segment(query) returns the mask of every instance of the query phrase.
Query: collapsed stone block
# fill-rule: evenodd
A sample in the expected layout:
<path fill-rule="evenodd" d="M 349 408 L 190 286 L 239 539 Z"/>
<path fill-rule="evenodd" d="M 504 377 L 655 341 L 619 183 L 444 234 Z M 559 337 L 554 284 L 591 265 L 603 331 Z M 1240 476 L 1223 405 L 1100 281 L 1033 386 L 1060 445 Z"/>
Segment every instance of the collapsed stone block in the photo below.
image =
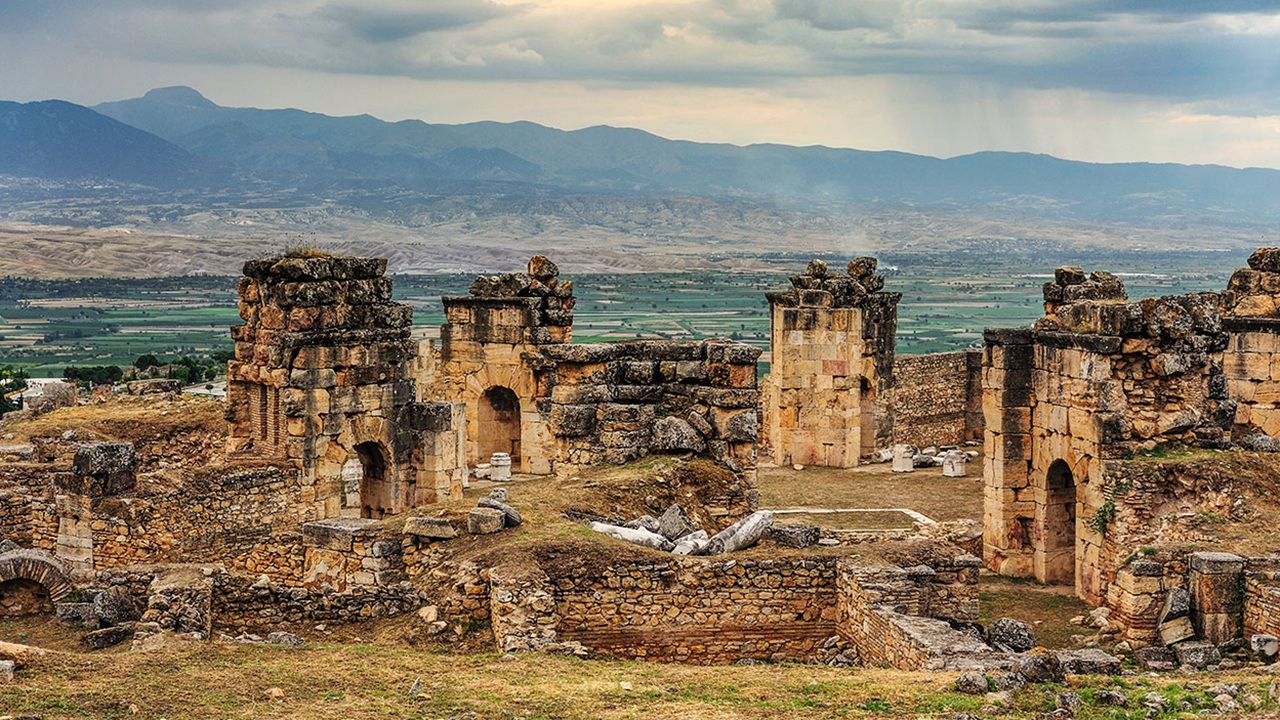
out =
<path fill-rule="evenodd" d="M 451 522 L 444 518 L 412 517 L 406 520 L 404 528 L 404 534 L 431 539 L 451 539 L 457 536 L 457 532 Z"/>
<path fill-rule="evenodd" d="M 506 519 L 505 513 L 498 509 L 483 507 L 478 507 L 470 510 L 468 514 L 468 533 L 475 535 L 493 534 L 501 531 L 505 527 Z"/>
<path fill-rule="evenodd" d="M 657 532 L 670 540 L 675 541 L 697 530 L 698 528 L 682 507 L 677 504 L 673 504 L 666 510 L 658 520 Z"/>
<path fill-rule="evenodd" d="M 138 463 L 133 444 L 125 442 L 97 442 L 81 445 L 77 450 L 70 475 L 57 475 L 58 485 L 67 492 L 90 497 L 100 497 L 132 492 L 135 487 L 137 467 Z"/>
<path fill-rule="evenodd" d="M 1204 669 L 1211 666 L 1219 665 L 1221 661 L 1221 656 L 1217 646 L 1211 643 L 1190 641 L 1179 643 L 1174 648 L 1178 663 L 1186 667 L 1197 669 Z"/>

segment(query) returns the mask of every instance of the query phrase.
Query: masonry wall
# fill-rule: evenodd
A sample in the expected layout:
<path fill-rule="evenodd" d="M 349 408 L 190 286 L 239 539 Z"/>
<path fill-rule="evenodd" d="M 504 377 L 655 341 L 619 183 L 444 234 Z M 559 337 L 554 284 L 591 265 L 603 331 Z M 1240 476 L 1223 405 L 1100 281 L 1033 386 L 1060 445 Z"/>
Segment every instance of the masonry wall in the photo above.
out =
<path fill-rule="evenodd" d="M 1243 636 L 1247 638 L 1254 634 L 1268 634 L 1280 636 L 1280 558 L 1274 557 L 1250 558 L 1246 561 L 1244 577 L 1243 608 Z"/>
<path fill-rule="evenodd" d="M 977 350 L 909 356 L 897 355 L 893 364 L 894 386 L 892 412 L 894 419 L 894 442 L 924 446 L 944 444 L 957 444 L 969 440 L 981 440 L 983 423 L 982 410 L 982 353 Z"/>
<path fill-rule="evenodd" d="M 1108 480 L 1107 462 L 1131 456 L 1141 443 L 1204 444 L 1219 446 L 1227 441 L 1236 410 L 1215 355 L 1228 345 L 1218 312 L 1218 296 L 1204 292 L 1129 303 L 1119 280 L 1106 272 L 1087 276 L 1077 268 L 1060 268 L 1045 288 L 1046 314 L 1032 331 L 987 331 L 984 355 L 984 405 L 987 455 L 984 530 L 987 563 L 1000 573 L 1034 577 L 1043 582 L 1075 584 L 1078 595 L 1095 604 L 1103 602 L 1122 554 L 1114 536 L 1108 540 L 1100 531 L 1116 511 L 1115 484 Z"/>
<path fill-rule="evenodd" d="M 237 357 L 228 363 L 228 453 L 238 456 L 285 459 L 296 467 L 319 516 L 379 517 L 460 494 L 465 467 L 457 466 L 456 442 L 440 442 L 440 436 L 463 433 L 447 403 L 418 403 L 416 342 L 411 341 L 412 309 L 391 301 L 392 280 L 384 276 L 386 259 L 323 256 L 269 258 L 246 263 L 239 287 L 239 312 L 245 323 L 232 329 Z"/>
<path fill-rule="evenodd" d="M 597 463 L 622 463 L 656 453 L 697 453 L 731 469 L 740 479 L 740 487 L 724 499 L 733 517 L 755 508 L 756 438 L 758 433 L 756 363 L 760 351 L 745 344 L 722 340 L 690 342 L 640 340 L 605 344 L 560 344 L 543 346 L 533 358 L 538 393 L 536 407 L 551 438 L 550 448 L 555 465 L 567 468 Z"/>
<path fill-rule="evenodd" d="M 1280 320 L 1264 319 L 1225 318 L 1223 323 L 1230 332 L 1229 344 L 1223 354 L 1222 364 L 1227 383 L 1229 396 L 1237 402 L 1235 418 L 1235 435 L 1237 440 L 1257 432 L 1275 437 L 1280 436 Z"/>
<path fill-rule="evenodd" d="M 728 663 L 745 657 L 772 661 L 813 659 L 836 633 L 837 609 L 834 558 L 807 560 L 679 560 L 611 566 L 598 572 L 580 570 L 552 581 L 558 618 L 557 635 L 560 641 L 578 641 L 595 650 L 621 658 L 702 663 Z"/>

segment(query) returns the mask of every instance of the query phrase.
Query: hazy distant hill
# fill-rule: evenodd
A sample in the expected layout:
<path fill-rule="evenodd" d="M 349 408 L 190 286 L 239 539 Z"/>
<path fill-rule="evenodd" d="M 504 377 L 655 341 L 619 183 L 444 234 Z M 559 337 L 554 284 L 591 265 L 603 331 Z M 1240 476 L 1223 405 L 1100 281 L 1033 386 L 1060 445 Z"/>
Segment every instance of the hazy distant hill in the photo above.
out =
<path fill-rule="evenodd" d="M 0 174 L 63 180 L 97 179 L 167 188 L 212 183 L 218 176 L 210 163 L 161 138 L 78 105 L 52 100 L 22 104 L 0 101 Z"/>
<path fill-rule="evenodd" d="M 526 122 L 437 125 L 414 120 L 390 123 L 369 116 L 333 117 L 302 111 L 220 107 L 188 87 L 151 90 L 144 97 L 99 105 L 98 112 L 157 135 L 197 155 L 228 160 L 261 179 L 305 187 L 364 186 L 387 183 L 407 188 L 470 192 L 478 187 L 517 193 L 603 193 L 617 195 L 683 195 L 784 200 L 789 204 L 811 200 L 864 203 L 994 208 L 1039 216 L 1107 220 L 1191 215 L 1257 221 L 1280 218 L 1280 171 L 1166 164 L 1093 164 L 1022 153 L 985 152 L 946 160 L 904 153 L 771 145 L 736 146 L 667 140 L 640 130 L 598 127 L 566 132 Z"/>

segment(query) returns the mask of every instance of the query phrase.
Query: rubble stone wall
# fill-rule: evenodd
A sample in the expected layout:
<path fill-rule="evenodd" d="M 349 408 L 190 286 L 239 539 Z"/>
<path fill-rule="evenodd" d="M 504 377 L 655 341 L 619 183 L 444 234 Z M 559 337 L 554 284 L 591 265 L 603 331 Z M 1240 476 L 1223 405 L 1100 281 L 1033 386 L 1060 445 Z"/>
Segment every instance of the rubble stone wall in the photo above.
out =
<path fill-rule="evenodd" d="M 25 464 L 0 465 L 0 537 L 24 547 L 53 551 L 58 533 L 58 522 L 50 470 L 47 465 Z M 68 466 L 62 472 L 70 472 Z"/>
<path fill-rule="evenodd" d="M 694 452 L 732 469 L 742 480 L 742 487 L 726 500 L 732 516 L 740 515 L 755 508 L 756 437 L 758 433 L 756 363 L 760 351 L 744 344 L 722 340 L 690 342 L 642 340 L 604 344 L 561 344 L 542 346 L 533 361 L 538 391 L 536 407 L 551 438 L 554 464 L 569 467 L 598 463 L 622 463 L 651 454 Z"/>
<path fill-rule="evenodd" d="M 1263 558 L 1247 558 L 1244 575 L 1242 624 L 1244 638 L 1255 634 L 1267 634 L 1280 636 L 1280 558 L 1272 556 Z"/>
<path fill-rule="evenodd" d="M 924 446 L 944 444 L 957 444 L 969 440 L 981 440 L 983 424 L 982 411 L 982 353 L 975 350 L 910 356 L 897 355 L 893 367 L 894 383 L 893 408 L 894 422 L 894 442 Z"/>
<path fill-rule="evenodd" d="M 936 669 L 965 654 L 990 652 L 990 648 L 967 634 L 954 630 L 946 621 L 977 622 L 977 587 L 979 558 L 958 556 L 952 568 L 943 566 L 939 572 L 930 567 L 865 567 L 842 561 L 838 569 L 838 631 L 854 647 L 861 664 L 907 670 Z M 948 586 L 940 594 L 939 585 Z"/>
<path fill-rule="evenodd" d="M 824 644 L 836 634 L 837 606 L 834 558 L 806 560 L 674 560 L 649 563 L 616 564 L 595 572 L 582 569 L 549 581 L 554 592 L 557 637 L 561 641 L 577 641 L 592 649 L 622 658 L 697 663 L 727 663 L 743 658 L 804 661 L 817 657 Z"/>

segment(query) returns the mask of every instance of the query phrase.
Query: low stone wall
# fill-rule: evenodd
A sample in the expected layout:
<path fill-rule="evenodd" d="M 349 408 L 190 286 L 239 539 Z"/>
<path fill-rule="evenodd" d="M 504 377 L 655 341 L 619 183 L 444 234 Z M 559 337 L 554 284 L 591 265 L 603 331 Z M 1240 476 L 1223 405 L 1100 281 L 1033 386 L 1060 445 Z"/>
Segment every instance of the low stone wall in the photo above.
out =
<path fill-rule="evenodd" d="M 52 551 L 56 543 L 58 527 L 58 521 L 55 509 L 50 470 L 46 465 L 22 463 L 24 464 L 0 465 L 0 537 L 25 547 Z"/>
<path fill-rule="evenodd" d="M 941 444 L 957 444 L 967 440 L 981 440 L 983 428 L 981 372 L 981 351 L 962 351 L 912 356 L 896 355 L 893 370 L 895 387 L 892 408 L 894 419 L 894 442 L 923 446 Z"/>
<path fill-rule="evenodd" d="M 693 559 L 617 564 L 595 571 L 581 568 L 549 582 L 555 604 L 557 640 L 576 641 L 593 650 L 626 659 L 643 659 L 703 664 L 726 663 L 744 658 L 805 661 L 815 659 L 837 633 L 836 560 L 832 558 L 813 559 L 708 561 Z"/>
<path fill-rule="evenodd" d="M 948 667 L 970 656 L 993 653 L 990 647 L 969 635 L 953 629 L 947 621 L 977 622 L 977 582 L 981 560 L 973 556 L 962 554 L 938 564 L 938 569 L 924 564 L 907 568 L 892 566 L 868 567 L 845 563 L 840 564 L 837 581 L 839 632 L 855 650 L 861 664 L 911 670 Z"/>

